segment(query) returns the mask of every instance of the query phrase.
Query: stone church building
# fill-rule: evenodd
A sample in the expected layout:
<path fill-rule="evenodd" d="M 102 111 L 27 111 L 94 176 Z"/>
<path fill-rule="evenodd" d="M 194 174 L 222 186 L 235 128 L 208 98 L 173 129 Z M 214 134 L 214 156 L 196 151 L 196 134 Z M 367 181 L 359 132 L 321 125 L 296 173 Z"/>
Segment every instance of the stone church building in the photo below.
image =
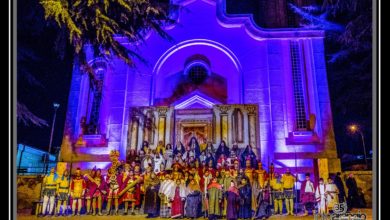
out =
<path fill-rule="evenodd" d="M 297 19 L 286 10 L 288 1 L 260 1 L 259 10 L 266 10 L 256 18 L 251 14 L 227 14 L 226 0 L 184 0 L 173 2 L 180 5 L 179 9 L 170 13 L 177 23 L 164 28 L 173 41 L 164 40 L 155 32 L 146 33 L 145 42 L 134 45 L 117 38 L 124 45 L 136 50 L 147 62 L 135 61 L 136 68 L 130 67 L 117 57 L 109 61 L 94 57 L 87 49 L 89 62 L 94 69 L 98 80 L 97 86 L 90 85 L 89 78 L 75 65 L 72 78 L 64 136 L 60 157 L 60 161 L 71 163 L 73 168 L 89 169 L 95 166 L 104 169 L 110 164 L 109 154 L 111 150 L 119 150 L 121 160 L 125 160 L 130 150 L 140 150 L 143 141 L 148 141 L 152 149 L 160 142 L 174 144 L 181 140 L 185 145 L 193 135 L 201 143 L 212 142 L 216 148 L 223 139 L 230 148 L 236 142 L 241 148 L 252 145 L 265 167 L 273 163 L 276 171 L 281 172 L 288 168 L 295 173 L 338 172 L 340 168 L 335 142 L 324 52 L 324 30 L 296 28 Z"/>

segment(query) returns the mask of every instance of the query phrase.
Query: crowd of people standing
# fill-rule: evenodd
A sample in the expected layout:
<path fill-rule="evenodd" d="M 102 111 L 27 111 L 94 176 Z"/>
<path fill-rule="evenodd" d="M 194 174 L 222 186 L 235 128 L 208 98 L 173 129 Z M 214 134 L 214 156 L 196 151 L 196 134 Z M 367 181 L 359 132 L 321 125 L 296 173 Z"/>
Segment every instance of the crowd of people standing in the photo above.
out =
<path fill-rule="evenodd" d="M 295 205 L 297 197 L 303 206 L 303 216 L 315 209 L 320 213 L 329 213 L 333 205 L 344 200 L 345 194 L 341 180 L 337 175 L 334 180 L 330 177 L 326 182 L 321 178 L 316 185 L 308 173 L 302 182 L 298 196 L 296 186 L 297 178 L 287 168 L 283 176 L 275 171 L 271 164 L 266 171 L 250 145 L 242 149 L 236 144 L 229 148 L 223 140 L 216 149 L 211 142 L 199 145 L 194 136 L 186 147 L 180 141 L 173 148 L 171 144 L 164 145 L 161 141 L 154 150 L 144 141 L 139 151 L 132 150 L 127 157 L 127 161 L 111 167 L 107 171 L 107 175 L 102 175 L 102 170 L 94 168 L 83 175 L 81 169 L 77 169 L 73 177 L 69 179 L 69 172 L 65 171 L 62 176 L 58 176 L 53 168 L 43 180 L 43 215 L 65 215 L 65 211 L 70 204 L 72 215 L 80 215 L 84 206 L 86 215 L 103 215 L 102 204 L 106 203 L 104 215 L 119 215 L 119 207 L 123 205 L 123 215 L 146 214 L 148 218 L 158 217 L 165 218 L 191 218 L 206 217 L 210 219 L 265 219 L 273 215 L 292 215 L 297 214 Z"/>

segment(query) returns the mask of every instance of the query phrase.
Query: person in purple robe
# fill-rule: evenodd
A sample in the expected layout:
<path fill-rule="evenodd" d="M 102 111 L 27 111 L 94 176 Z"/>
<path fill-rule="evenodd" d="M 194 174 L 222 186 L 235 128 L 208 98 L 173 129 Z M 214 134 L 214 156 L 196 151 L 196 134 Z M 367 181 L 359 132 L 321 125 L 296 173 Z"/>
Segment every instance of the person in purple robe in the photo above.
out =
<path fill-rule="evenodd" d="M 235 182 L 232 180 L 230 184 L 230 185 L 229 189 L 225 192 L 225 196 L 227 201 L 226 218 L 228 220 L 234 220 L 238 219 L 238 206 L 240 201 L 240 197 L 239 192 L 236 186 L 235 187 Z"/>
<path fill-rule="evenodd" d="M 182 156 L 185 152 L 185 148 L 183 144 L 181 143 L 183 142 L 178 141 L 173 150 L 173 155 L 176 156 L 179 152 Z"/>
<path fill-rule="evenodd" d="M 257 158 L 250 145 L 247 145 L 244 151 L 241 153 L 240 158 L 240 164 L 241 168 L 245 168 L 246 166 L 246 160 L 250 160 L 252 169 L 257 167 Z"/>
<path fill-rule="evenodd" d="M 239 189 L 240 200 L 238 217 L 242 219 L 250 219 L 252 216 L 252 210 L 251 206 L 252 198 L 252 194 L 251 187 L 246 178 L 243 178 L 241 181 L 241 185 Z"/>
<path fill-rule="evenodd" d="M 310 179 L 310 173 L 306 173 L 305 176 L 305 180 L 301 183 L 300 196 L 300 200 L 303 205 L 304 211 L 303 217 L 309 214 L 308 210 L 313 210 L 316 201 L 315 196 L 315 190 L 316 188 L 314 184 Z"/>
<path fill-rule="evenodd" d="M 215 154 L 215 158 L 217 159 L 221 157 L 220 156 L 223 154 L 226 156 L 224 157 L 229 157 L 230 155 L 230 150 L 227 146 L 225 141 L 222 140 Z"/>
<path fill-rule="evenodd" d="M 235 157 L 239 158 L 241 154 L 241 150 L 238 145 L 236 141 L 233 145 L 231 151 L 230 149 L 231 154 L 234 154 L 235 156 Z"/>
<path fill-rule="evenodd" d="M 215 150 L 213 145 L 212 142 L 207 142 L 206 148 L 203 150 L 205 153 L 206 156 L 208 153 L 211 153 L 211 155 L 214 155 L 216 150 Z"/>
<path fill-rule="evenodd" d="M 209 153 L 206 155 L 206 161 L 205 159 L 206 164 L 210 167 L 213 167 L 213 169 L 216 165 L 216 161 L 212 155 L 213 154 Z"/>
<path fill-rule="evenodd" d="M 265 183 L 265 186 L 263 187 L 258 195 L 257 200 L 258 205 L 257 209 L 255 213 L 254 219 L 266 219 L 270 217 L 272 213 L 271 214 L 270 205 L 270 190 L 269 183 L 267 180 Z"/>

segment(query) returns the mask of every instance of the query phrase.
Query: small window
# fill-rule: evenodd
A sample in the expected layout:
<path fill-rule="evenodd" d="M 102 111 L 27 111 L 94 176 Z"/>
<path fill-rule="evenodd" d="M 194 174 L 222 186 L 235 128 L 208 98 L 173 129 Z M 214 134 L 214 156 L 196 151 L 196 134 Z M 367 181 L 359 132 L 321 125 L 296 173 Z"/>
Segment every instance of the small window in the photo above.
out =
<path fill-rule="evenodd" d="M 207 70 L 204 66 L 200 65 L 193 65 L 188 71 L 188 76 L 192 83 L 193 82 L 195 84 L 202 84 L 206 79 L 208 75 Z"/>

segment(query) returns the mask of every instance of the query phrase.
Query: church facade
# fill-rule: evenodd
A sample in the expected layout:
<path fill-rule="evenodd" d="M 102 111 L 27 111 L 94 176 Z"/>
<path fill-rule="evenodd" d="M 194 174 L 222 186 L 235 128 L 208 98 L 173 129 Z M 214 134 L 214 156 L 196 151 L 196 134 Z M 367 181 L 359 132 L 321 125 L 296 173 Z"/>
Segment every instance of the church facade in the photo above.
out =
<path fill-rule="evenodd" d="M 156 33 L 151 32 L 146 35 L 145 42 L 132 46 L 118 37 L 117 40 L 137 51 L 147 62 L 135 60 L 135 67 L 130 67 L 118 58 L 109 61 L 93 57 L 91 52 L 88 59 L 97 76 L 97 85 L 91 85 L 87 74 L 83 74 L 76 64 L 73 71 L 63 143 L 61 148 L 60 161 L 72 163 L 72 167 L 92 168 L 95 164 L 99 168 L 105 168 L 110 164 L 109 154 L 111 150 L 119 150 L 121 160 L 125 160 L 131 150 L 140 150 L 143 141 L 148 141 L 153 150 L 161 140 L 164 144 L 176 144 L 179 140 L 185 145 L 193 135 L 201 143 L 212 142 L 216 148 L 223 139 L 230 148 L 235 143 L 241 148 L 251 145 L 266 168 L 272 162 L 276 171 L 282 172 L 287 168 L 302 173 L 323 169 L 332 173 L 341 170 L 335 143 L 324 53 L 324 31 L 294 28 L 265 29 L 256 25 L 251 15 L 227 15 L 225 0 L 185 0 L 177 2 L 181 7 L 171 15 L 178 22 L 165 28 L 167 33 L 172 37 L 171 41 L 163 39 Z"/>

